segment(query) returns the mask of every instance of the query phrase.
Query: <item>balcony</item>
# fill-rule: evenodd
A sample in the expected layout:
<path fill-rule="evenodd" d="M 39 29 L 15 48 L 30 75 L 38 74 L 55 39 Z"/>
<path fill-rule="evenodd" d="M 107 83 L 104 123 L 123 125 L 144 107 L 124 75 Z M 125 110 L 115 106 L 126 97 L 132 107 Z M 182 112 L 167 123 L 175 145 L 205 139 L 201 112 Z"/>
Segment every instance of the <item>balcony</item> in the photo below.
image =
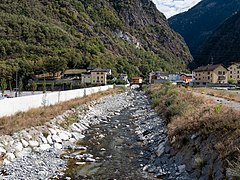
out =
<path fill-rule="evenodd" d="M 220 80 L 226 80 L 226 77 L 224 76 L 218 76 L 218 80 L 222 81 Z"/>

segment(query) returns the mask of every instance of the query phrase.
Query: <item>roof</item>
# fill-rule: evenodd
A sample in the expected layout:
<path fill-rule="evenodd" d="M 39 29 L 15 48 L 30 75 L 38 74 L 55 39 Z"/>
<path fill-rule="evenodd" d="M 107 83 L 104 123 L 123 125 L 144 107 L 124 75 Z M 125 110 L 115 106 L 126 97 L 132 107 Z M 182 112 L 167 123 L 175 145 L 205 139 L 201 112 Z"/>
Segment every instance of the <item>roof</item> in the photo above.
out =
<path fill-rule="evenodd" d="M 201 66 L 194 70 L 194 72 L 208 71 L 212 71 L 216 69 L 218 67 L 223 65 L 219 64 L 214 64 L 216 65 L 211 65 Z"/>
<path fill-rule="evenodd" d="M 184 75 L 190 77 L 194 76 L 192 75 L 194 74 L 181 73 L 180 76 Z"/>
<path fill-rule="evenodd" d="M 109 70 L 108 69 L 104 69 L 96 68 L 90 71 L 93 72 L 109 72 Z"/>
<path fill-rule="evenodd" d="M 69 69 L 65 71 L 64 73 L 66 76 L 66 74 L 71 75 L 74 74 L 72 75 L 76 74 L 80 74 L 84 72 L 86 72 L 86 70 L 84 69 Z"/>
<path fill-rule="evenodd" d="M 142 79 L 142 77 L 134 77 L 131 79 Z"/>

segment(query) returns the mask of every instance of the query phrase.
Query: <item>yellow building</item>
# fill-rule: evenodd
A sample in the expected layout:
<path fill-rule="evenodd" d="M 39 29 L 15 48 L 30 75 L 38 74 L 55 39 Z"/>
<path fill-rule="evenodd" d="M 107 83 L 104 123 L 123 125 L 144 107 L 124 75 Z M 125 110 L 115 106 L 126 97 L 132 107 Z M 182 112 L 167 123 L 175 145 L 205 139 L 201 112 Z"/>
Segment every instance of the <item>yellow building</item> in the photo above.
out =
<path fill-rule="evenodd" d="M 91 71 L 91 84 L 105 84 L 106 86 L 107 82 L 107 77 L 108 71 L 105 69 L 99 69 L 97 68 Z"/>
<path fill-rule="evenodd" d="M 202 66 L 194 70 L 195 80 L 193 81 L 197 84 L 202 84 L 204 85 L 210 83 L 227 83 L 228 81 L 228 70 L 220 64 L 215 64 L 217 65 L 212 65 Z"/>
<path fill-rule="evenodd" d="M 229 72 L 228 75 L 229 81 L 231 79 L 236 81 L 236 83 L 239 83 L 240 81 L 240 64 L 232 64 L 232 65 L 228 67 Z"/>

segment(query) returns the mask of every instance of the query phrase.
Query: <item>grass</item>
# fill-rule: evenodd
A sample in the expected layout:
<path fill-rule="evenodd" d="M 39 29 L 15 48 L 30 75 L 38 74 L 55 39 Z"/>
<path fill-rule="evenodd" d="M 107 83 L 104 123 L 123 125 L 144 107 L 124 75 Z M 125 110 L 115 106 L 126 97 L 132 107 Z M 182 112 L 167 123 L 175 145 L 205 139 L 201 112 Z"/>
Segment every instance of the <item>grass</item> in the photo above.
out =
<path fill-rule="evenodd" d="M 64 102 L 51 106 L 32 109 L 26 112 L 20 112 L 12 116 L 4 117 L 0 118 L 0 134 L 11 134 L 15 132 L 23 129 L 42 125 L 57 116 L 62 114 L 66 111 L 79 106 L 88 102 L 99 99 L 100 98 L 107 95 L 122 92 L 122 90 L 116 89 L 112 89 L 107 91 L 94 94 L 82 98 L 78 98 L 68 101 Z M 65 124 L 62 124 L 62 126 L 65 126 L 72 122 L 72 116 L 70 115 Z"/>
<path fill-rule="evenodd" d="M 195 96 L 186 88 L 174 86 L 170 84 L 166 84 L 162 85 L 154 85 L 147 88 L 145 92 L 149 93 L 156 111 L 165 117 L 168 124 L 168 134 L 170 139 L 174 140 L 172 144 L 173 147 L 180 148 L 191 142 L 191 136 L 198 133 L 201 138 L 201 142 L 209 142 L 212 151 L 217 152 L 220 158 L 224 160 L 225 163 L 228 160 L 233 161 L 231 160 L 240 155 L 239 151 L 236 150 L 240 147 L 240 112 L 236 110 L 229 108 L 223 106 L 223 105 L 214 103 L 210 100 Z M 227 166 L 226 163 L 223 164 Z"/>

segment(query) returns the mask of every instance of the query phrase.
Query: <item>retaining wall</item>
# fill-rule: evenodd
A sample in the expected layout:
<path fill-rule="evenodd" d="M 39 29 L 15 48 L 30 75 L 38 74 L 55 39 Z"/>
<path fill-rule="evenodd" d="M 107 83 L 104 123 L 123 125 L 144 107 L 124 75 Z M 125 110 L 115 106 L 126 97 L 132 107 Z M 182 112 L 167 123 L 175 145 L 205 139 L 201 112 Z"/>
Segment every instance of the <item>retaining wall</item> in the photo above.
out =
<path fill-rule="evenodd" d="M 53 92 L 44 94 L 27 96 L 21 97 L 12 98 L 8 98 L 0 100 L 0 117 L 13 115 L 18 112 L 24 112 L 29 110 L 33 108 L 37 108 L 39 107 L 53 105 L 62 102 L 81 97 L 95 93 L 108 90 L 113 88 L 112 84 L 108 86 L 103 86 L 88 88 L 73 90 L 65 91 Z"/>

